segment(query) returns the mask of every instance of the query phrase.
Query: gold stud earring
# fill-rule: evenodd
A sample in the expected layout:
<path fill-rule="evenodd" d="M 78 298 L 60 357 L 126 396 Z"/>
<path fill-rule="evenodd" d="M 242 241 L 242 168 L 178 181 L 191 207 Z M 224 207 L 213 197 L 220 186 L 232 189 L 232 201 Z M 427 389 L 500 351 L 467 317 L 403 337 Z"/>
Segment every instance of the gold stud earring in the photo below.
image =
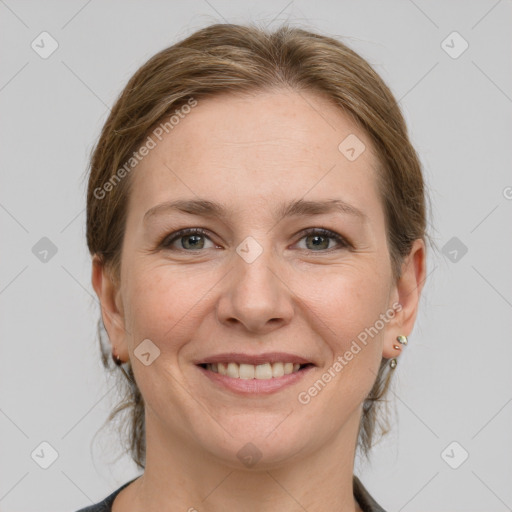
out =
<path fill-rule="evenodd" d="M 112 353 L 112 358 L 114 362 L 117 366 L 119 366 L 123 363 L 122 362 L 119 356 L 113 352 Z"/>
<path fill-rule="evenodd" d="M 398 337 L 397 335 L 397 341 L 402 344 L 407 346 L 408 340 L 407 336 L 403 335 L 399 335 Z"/>
<path fill-rule="evenodd" d="M 408 341 L 408 340 L 407 336 L 403 335 L 399 335 L 396 339 L 402 345 L 407 345 Z M 395 369 L 397 366 L 397 362 L 396 358 L 394 358 L 390 360 L 389 365 L 391 369 Z M 401 349 L 401 346 L 396 344 L 392 346 L 396 350 Z"/>

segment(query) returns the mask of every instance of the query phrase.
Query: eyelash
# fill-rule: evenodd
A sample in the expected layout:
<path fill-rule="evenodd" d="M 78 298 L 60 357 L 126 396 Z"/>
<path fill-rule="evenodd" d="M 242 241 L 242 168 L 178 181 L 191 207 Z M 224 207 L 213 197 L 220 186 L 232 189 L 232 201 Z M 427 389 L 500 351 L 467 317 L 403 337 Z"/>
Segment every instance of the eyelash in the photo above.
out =
<path fill-rule="evenodd" d="M 321 236 L 335 240 L 340 247 L 317 251 L 309 251 L 312 252 L 318 252 L 329 253 L 334 250 L 345 249 L 353 246 L 348 241 L 340 235 L 333 231 L 322 228 L 309 228 L 302 232 L 299 241 L 308 236 L 313 235 Z M 201 228 L 186 228 L 165 236 L 159 244 L 159 247 L 168 250 L 175 250 L 187 252 L 201 252 L 198 250 L 174 249 L 170 247 L 173 242 L 187 235 L 201 235 L 206 237 L 211 240 L 207 231 Z"/>

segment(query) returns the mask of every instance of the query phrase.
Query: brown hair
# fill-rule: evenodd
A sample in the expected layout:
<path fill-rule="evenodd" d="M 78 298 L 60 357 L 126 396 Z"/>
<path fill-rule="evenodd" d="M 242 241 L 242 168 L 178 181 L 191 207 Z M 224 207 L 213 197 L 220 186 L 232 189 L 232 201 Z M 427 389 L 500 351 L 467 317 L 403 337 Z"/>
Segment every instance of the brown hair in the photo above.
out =
<path fill-rule="evenodd" d="M 425 191 L 420 162 L 409 138 L 405 122 L 395 98 L 381 78 L 364 59 L 344 44 L 336 39 L 285 25 L 270 33 L 258 27 L 227 24 L 215 24 L 200 30 L 178 43 L 154 55 L 133 75 L 115 103 L 92 153 L 87 196 L 87 242 L 91 255 L 98 255 L 117 283 L 120 278 L 120 261 L 130 187 L 130 176 L 111 181 L 141 145 L 153 127 L 192 99 L 196 100 L 228 92 L 255 92 L 276 87 L 285 87 L 291 90 L 317 92 L 328 98 L 366 132 L 374 145 L 379 162 L 378 176 L 379 188 L 385 211 L 388 242 L 394 279 L 398 279 L 403 258 L 409 254 L 414 239 L 426 239 Z M 145 466 L 145 441 L 144 404 L 129 362 L 122 369 L 127 386 L 125 398 L 110 415 L 109 420 L 122 411 L 130 413 L 128 439 L 132 457 L 141 468 Z M 382 403 L 390 382 L 389 360 L 383 358 L 373 387 L 364 403 L 357 444 L 367 457 L 378 420 L 376 405 Z M 107 346 L 102 343 L 104 365 L 114 369 Z M 105 332 L 101 316 L 97 324 L 101 340 Z M 390 429 L 378 422 L 383 434 Z"/>

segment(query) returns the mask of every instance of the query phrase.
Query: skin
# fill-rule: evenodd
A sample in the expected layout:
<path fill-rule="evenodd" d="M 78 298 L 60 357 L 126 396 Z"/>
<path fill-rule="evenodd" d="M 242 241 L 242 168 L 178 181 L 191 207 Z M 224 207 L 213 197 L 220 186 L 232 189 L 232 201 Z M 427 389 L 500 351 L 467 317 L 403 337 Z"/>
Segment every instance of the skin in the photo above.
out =
<path fill-rule="evenodd" d="M 425 244 L 417 239 L 397 281 L 392 278 L 383 207 L 376 185 L 376 157 L 367 134 L 321 95 L 280 89 L 249 95 L 228 94 L 201 101 L 135 168 L 122 251 L 121 280 L 117 283 L 94 257 L 92 283 L 102 305 L 103 318 L 114 352 L 132 365 L 146 405 L 147 455 L 145 473 L 116 497 L 113 512 L 198 510 L 205 511 L 360 511 L 351 491 L 355 450 L 362 405 L 375 380 L 381 358 L 398 357 L 396 337 L 412 332 L 425 275 Z M 213 385 L 192 362 L 208 355 L 234 351 L 253 354 L 280 351 L 301 355 L 317 365 L 299 382 L 274 394 L 242 397 Z M 308 404 L 299 403 L 297 394 L 306 390 L 347 351 L 360 334 L 396 303 L 403 307 Z M 306 200 L 341 199 L 363 212 L 366 220 L 341 212 L 277 219 L 273 212 L 281 203 L 302 198 Z M 180 198 L 223 202 L 231 213 L 224 219 L 168 211 L 143 223 L 144 214 L 157 204 Z M 367 148 L 355 161 L 349 161 L 338 149 L 341 140 L 354 133 Z M 207 236 L 199 236 L 199 246 L 191 244 L 190 235 L 175 240 L 167 249 L 158 245 L 163 238 L 182 228 L 205 228 Z M 259 242 L 263 252 L 250 264 L 237 254 L 236 248 L 249 235 Z M 143 339 L 151 339 L 161 354 L 147 367 L 133 353 Z M 334 238 L 320 239 L 320 249 L 315 244 L 315 235 L 301 234 L 307 228 L 326 228 L 346 238 L 350 245 L 340 247 Z M 257 464 L 248 469 L 236 455 L 250 441 L 262 455 Z"/>

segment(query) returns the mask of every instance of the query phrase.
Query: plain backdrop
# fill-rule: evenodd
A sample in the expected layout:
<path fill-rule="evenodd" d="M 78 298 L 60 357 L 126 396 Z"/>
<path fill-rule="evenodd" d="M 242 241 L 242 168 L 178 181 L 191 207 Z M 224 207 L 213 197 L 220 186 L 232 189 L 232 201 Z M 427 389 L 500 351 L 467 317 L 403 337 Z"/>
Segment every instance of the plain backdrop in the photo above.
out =
<path fill-rule="evenodd" d="M 127 455 L 121 457 L 116 435 L 108 430 L 96 434 L 118 398 L 114 382 L 101 367 L 95 328 L 99 310 L 90 281 L 90 260 L 85 241 L 85 181 L 87 158 L 115 99 L 136 69 L 155 53 L 212 22 L 262 23 L 274 28 L 284 22 L 340 38 L 369 61 L 388 84 L 400 102 L 414 144 L 421 158 L 432 204 L 430 232 L 439 250 L 429 253 L 428 276 L 417 324 L 399 361 L 389 400 L 394 415 L 392 432 L 374 448 L 371 465 L 357 459 L 355 471 L 378 502 L 388 511 L 499 512 L 512 509 L 512 269 L 512 74 L 511 0 L 473 1 L 378 0 L 336 1 L 134 1 L 118 0 L 28 1 L 0 0 L 0 173 L 1 264 L 0 269 L 0 512 L 69 512 L 98 501 L 139 473 Z"/>

